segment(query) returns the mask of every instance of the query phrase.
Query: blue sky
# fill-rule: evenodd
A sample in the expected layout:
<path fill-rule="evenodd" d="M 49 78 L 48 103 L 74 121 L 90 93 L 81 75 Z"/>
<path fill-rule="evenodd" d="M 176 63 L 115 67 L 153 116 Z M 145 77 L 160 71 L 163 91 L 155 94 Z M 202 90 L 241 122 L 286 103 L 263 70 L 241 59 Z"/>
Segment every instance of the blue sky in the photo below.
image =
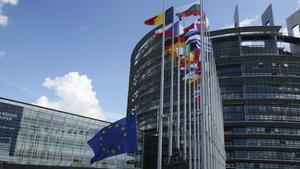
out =
<path fill-rule="evenodd" d="M 76 98 L 87 99 L 92 98 L 90 105 L 98 107 L 108 121 L 112 121 L 125 115 L 127 101 L 128 83 L 130 64 L 130 55 L 137 42 L 154 27 L 142 25 L 144 20 L 158 13 L 162 8 L 162 0 L 75 0 L 0 0 L 0 96 L 25 102 L 34 103 L 38 100 L 45 104 L 63 109 Z M 276 25 L 285 25 L 285 19 L 295 11 L 299 6 L 298 0 L 217 0 L 207 0 L 205 7 L 209 17 L 211 29 L 222 28 L 233 24 L 233 14 L 236 3 L 240 9 L 240 20 L 246 24 L 260 24 L 259 17 L 268 5 L 272 2 Z M 189 0 L 168 0 L 167 5 L 178 7 L 193 2 Z M 82 80 L 81 86 L 68 85 L 78 80 Z M 6 22 L 1 24 L 1 17 L 6 16 Z M 78 93 L 74 96 L 69 94 L 73 91 Z M 72 111 L 78 107 L 65 110 Z M 81 93 L 77 90 L 82 89 Z M 78 72 L 73 74 L 69 72 Z M 84 111 L 80 110 L 83 115 Z M 72 98 L 73 100 L 65 100 Z"/>

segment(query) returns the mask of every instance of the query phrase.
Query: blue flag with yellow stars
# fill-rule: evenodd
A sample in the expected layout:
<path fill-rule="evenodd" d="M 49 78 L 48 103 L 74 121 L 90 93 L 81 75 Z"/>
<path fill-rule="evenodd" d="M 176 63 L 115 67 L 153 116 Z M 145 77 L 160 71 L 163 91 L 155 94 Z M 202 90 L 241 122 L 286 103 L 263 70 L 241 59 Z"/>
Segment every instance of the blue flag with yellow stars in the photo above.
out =
<path fill-rule="evenodd" d="M 126 117 L 115 122 L 97 132 L 95 136 L 86 143 L 93 149 L 94 155 L 94 156 L 90 161 L 92 165 L 95 161 L 98 161 L 108 157 L 113 156 L 124 153 L 130 153 L 137 152 L 137 141 L 136 120 L 136 116 L 135 114 L 131 114 Z"/>

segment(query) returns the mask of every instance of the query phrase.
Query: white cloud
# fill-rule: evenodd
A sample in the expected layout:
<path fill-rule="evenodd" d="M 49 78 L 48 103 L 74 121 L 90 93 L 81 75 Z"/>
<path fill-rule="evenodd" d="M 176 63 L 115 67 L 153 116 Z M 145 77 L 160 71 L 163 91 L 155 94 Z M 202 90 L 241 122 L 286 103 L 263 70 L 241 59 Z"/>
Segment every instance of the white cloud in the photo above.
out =
<path fill-rule="evenodd" d="M 0 3 L 5 4 L 17 5 L 18 1 L 19 0 L 0 0 Z"/>
<path fill-rule="evenodd" d="M 257 23 L 260 17 L 258 14 L 255 18 L 247 18 L 241 21 L 240 22 L 240 27 L 252 26 Z M 221 29 L 224 29 L 229 28 L 233 28 L 234 26 L 234 24 L 227 24 L 226 26 Z"/>
<path fill-rule="evenodd" d="M 91 30 L 91 27 L 87 26 L 81 26 L 80 29 L 82 31 L 87 31 Z"/>
<path fill-rule="evenodd" d="M 8 17 L 4 15 L 0 14 L 0 25 L 3 25 L 4 26 L 8 24 Z"/>
<path fill-rule="evenodd" d="M 103 111 L 96 96 L 96 92 L 93 91 L 92 82 L 86 75 L 81 75 L 77 72 L 71 72 L 61 77 L 56 77 L 52 79 L 48 77 L 44 81 L 43 85 L 49 89 L 54 91 L 54 95 L 58 97 L 58 99 L 54 101 L 50 101 L 46 96 L 43 96 L 38 99 L 35 104 L 42 106 L 60 110 L 69 112 L 84 116 L 90 117 L 98 119 L 105 120 L 104 112 Z"/>
<path fill-rule="evenodd" d="M 258 14 L 255 18 L 248 18 L 240 22 L 240 26 L 243 27 L 247 26 L 251 26 L 256 22 L 258 21 L 260 17 L 259 16 Z"/>
<path fill-rule="evenodd" d="M 0 58 L 6 57 L 5 56 L 5 52 L 2 50 L 0 50 Z"/>
<path fill-rule="evenodd" d="M 298 0 L 297 3 L 298 4 L 297 9 L 300 9 L 300 0 Z"/>
<path fill-rule="evenodd" d="M 8 24 L 9 18 L 5 15 L 3 13 L 2 9 L 4 5 L 16 5 L 18 4 L 18 0 L 0 0 L 0 26 L 6 26 Z"/>

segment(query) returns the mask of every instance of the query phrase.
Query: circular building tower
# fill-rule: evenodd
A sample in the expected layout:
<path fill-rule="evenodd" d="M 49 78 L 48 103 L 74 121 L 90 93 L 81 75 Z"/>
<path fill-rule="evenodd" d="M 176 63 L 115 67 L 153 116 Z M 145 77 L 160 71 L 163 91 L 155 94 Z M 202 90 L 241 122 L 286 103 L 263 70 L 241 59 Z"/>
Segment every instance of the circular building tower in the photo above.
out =
<path fill-rule="evenodd" d="M 225 139 L 227 158 L 227 168 L 244 169 L 296 169 L 300 168 L 300 54 L 292 49 L 292 51 L 286 50 L 287 44 L 292 44 L 296 49 L 300 44 L 300 39 L 292 36 L 285 36 L 279 33 L 281 26 L 253 26 L 251 27 L 242 27 L 213 31 L 210 34 L 212 38 L 223 102 Z"/>
<path fill-rule="evenodd" d="M 143 132 L 144 138 L 142 142 L 142 148 L 143 162 L 144 169 L 151 169 L 156 168 L 157 162 L 157 149 L 158 145 L 157 128 L 157 124 L 160 101 L 161 58 L 162 47 L 161 39 L 155 37 L 154 35 L 156 30 L 161 27 L 157 27 L 142 38 L 136 46 L 132 54 L 131 60 L 128 95 L 127 113 L 135 112 L 137 114 L 138 122 L 138 128 Z M 170 92 L 171 64 L 169 56 L 165 56 L 164 95 L 164 113 L 166 117 L 164 120 L 163 150 L 163 158 L 167 156 L 168 147 L 167 132 L 167 115 L 169 114 Z M 177 82 L 177 75 L 175 72 L 174 77 L 174 82 Z M 176 110 L 177 105 L 174 101 L 174 110 Z M 174 86 L 174 92 L 177 87 L 176 83 Z M 176 102 L 176 93 L 173 98 Z M 177 63 L 174 68 L 177 70 Z"/>

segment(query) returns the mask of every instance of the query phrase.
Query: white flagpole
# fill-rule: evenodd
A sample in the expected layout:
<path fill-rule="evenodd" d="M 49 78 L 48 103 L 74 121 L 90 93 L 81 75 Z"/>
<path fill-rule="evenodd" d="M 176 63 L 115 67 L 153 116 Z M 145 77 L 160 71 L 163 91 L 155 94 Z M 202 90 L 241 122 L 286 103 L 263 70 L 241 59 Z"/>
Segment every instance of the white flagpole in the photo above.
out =
<path fill-rule="evenodd" d="M 191 127 L 192 119 L 192 114 L 191 99 L 192 92 L 191 91 L 191 86 L 190 81 L 191 69 L 189 64 L 189 79 L 188 83 L 190 84 L 188 84 L 189 96 L 188 94 L 189 100 L 189 115 L 188 119 L 189 117 L 188 123 L 189 121 L 188 125 L 189 123 L 188 129 L 189 131 L 188 132 L 189 148 L 189 169 L 192 169 L 192 145 L 191 136 L 192 132 L 191 134 L 192 127 L 191 129 L 192 125 Z M 189 52 L 188 54 L 188 59 L 189 57 Z"/>
<path fill-rule="evenodd" d="M 174 82 L 174 21 L 173 19 L 172 28 L 172 42 L 171 59 L 170 57 L 171 65 L 171 74 L 170 91 L 170 111 L 169 118 L 170 116 L 169 125 L 169 149 L 168 153 L 169 159 L 172 155 L 173 141 L 173 103 L 174 97 L 173 99 L 174 90 L 174 86 L 173 88 Z"/>
<path fill-rule="evenodd" d="M 197 138 L 196 131 L 196 106 L 195 91 L 195 85 L 196 81 L 194 81 L 196 79 L 193 79 L 193 134 L 194 138 L 193 136 L 193 141 L 194 145 L 193 145 L 194 161 L 193 159 L 194 163 L 194 169 L 196 169 L 197 159 L 196 161 L 197 157 L 196 159 L 197 154 L 196 152 L 197 150 L 196 145 L 197 147 L 196 140 L 196 136 Z M 193 78 L 197 77 L 196 76 L 195 69 L 195 63 L 194 66 L 194 76 Z"/>
<path fill-rule="evenodd" d="M 163 100 L 164 94 L 164 62 L 165 52 L 164 54 L 165 46 L 165 12 L 166 0 L 163 0 L 163 14 L 164 12 L 163 20 L 164 20 L 163 24 L 163 28 L 162 47 L 161 67 L 161 79 L 160 96 L 160 107 L 159 124 L 159 129 L 158 146 L 158 150 L 157 165 L 157 169 L 161 169 L 162 167 L 162 142 L 163 124 L 163 118 L 164 102 L 164 98 Z"/>
<path fill-rule="evenodd" d="M 201 52 L 202 56 L 201 67 L 202 76 L 201 77 L 201 110 L 202 114 L 201 125 L 201 139 L 202 145 L 201 143 L 202 148 L 201 157 L 202 167 L 200 168 L 204 169 L 208 169 L 207 166 L 207 151 L 206 153 L 207 148 L 206 124 L 207 121 L 206 120 L 206 96 L 206 68 L 205 64 L 206 60 L 204 42 L 204 36 L 203 17 L 203 0 L 200 0 L 200 24 L 201 30 L 200 28 L 201 36 L 201 48 L 202 48 Z"/>
<path fill-rule="evenodd" d="M 185 67 L 184 72 L 184 78 L 185 76 L 184 81 L 184 130 L 183 134 L 184 148 L 183 152 L 185 160 L 187 157 L 187 80 L 186 76 L 187 72 L 187 56 L 184 57 L 186 57 L 185 62 L 184 69 Z M 184 49 L 184 50 L 186 54 L 186 46 Z"/>
<path fill-rule="evenodd" d="M 177 133 L 177 137 L 176 146 L 178 149 L 179 151 L 180 147 L 180 102 L 181 104 L 180 95 L 180 54 L 179 50 L 180 46 L 180 39 L 179 40 L 177 51 L 177 67 L 178 65 L 177 70 L 177 129 L 176 127 Z M 180 38 L 180 25 L 181 25 L 179 20 L 178 30 L 179 28 L 178 36 L 179 34 L 178 38 Z"/>

